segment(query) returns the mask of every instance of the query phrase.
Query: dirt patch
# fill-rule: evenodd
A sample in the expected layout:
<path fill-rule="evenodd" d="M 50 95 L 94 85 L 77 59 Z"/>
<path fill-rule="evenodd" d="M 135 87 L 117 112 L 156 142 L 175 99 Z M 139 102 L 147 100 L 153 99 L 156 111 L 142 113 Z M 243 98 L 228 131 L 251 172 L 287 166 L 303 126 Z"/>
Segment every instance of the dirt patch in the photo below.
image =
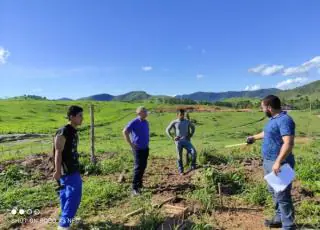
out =
<path fill-rule="evenodd" d="M 0 163 L 0 172 L 1 172 L 11 165 L 19 165 L 23 167 L 27 173 L 33 174 L 38 173 L 39 175 L 39 179 L 44 180 L 50 180 L 52 179 L 53 171 L 53 159 L 51 153 L 39 153 L 37 154 L 33 154 L 28 156 L 24 159 L 14 160 L 5 161 Z M 103 160 L 105 159 L 109 159 L 117 155 L 117 153 L 113 152 L 104 152 L 106 153 L 99 154 L 96 158 L 98 162 Z M 118 175 L 111 174 L 112 178 L 114 178 Z"/>
<path fill-rule="evenodd" d="M 38 173 L 39 175 L 39 179 L 43 180 L 47 180 L 51 179 L 53 172 L 53 164 L 52 157 L 47 154 L 34 154 L 36 155 L 31 155 L 27 157 L 24 161 L 20 163 L 26 170 L 29 173 Z"/>
<path fill-rule="evenodd" d="M 59 209 L 56 207 L 49 207 L 51 208 L 46 208 L 41 210 L 39 214 L 36 215 L 26 216 L 16 219 L 8 220 L 3 214 L 3 218 L 1 220 L 1 214 L 0 217 L 0 223 L 6 224 L 1 228 L 0 224 L 0 229 L 7 229 L 22 230 L 28 230 L 49 229 L 56 229 L 58 224 L 59 213 Z M 7 221 L 7 223 L 4 222 Z"/>
<path fill-rule="evenodd" d="M 177 195 L 185 192 L 189 190 L 193 190 L 194 186 L 191 182 L 191 177 L 195 174 L 196 170 L 190 171 L 186 171 L 185 175 L 179 175 L 176 165 L 176 159 L 158 158 L 153 158 L 148 162 L 149 166 L 145 174 L 144 179 L 145 177 L 144 186 L 147 188 L 152 189 L 152 193 L 155 194 L 160 193 L 165 196 L 172 195 Z"/>
<path fill-rule="evenodd" d="M 237 163 L 241 166 L 235 165 L 230 165 L 225 163 L 221 163 L 221 161 L 219 165 L 211 165 L 211 167 L 213 167 L 219 171 L 225 173 L 234 173 L 239 172 L 239 170 L 244 173 L 245 177 L 250 183 L 253 182 L 259 182 L 263 181 L 264 173 L 263 174 L 262 162 L 261 158 L 243 158 L 245 159 L 237 160 Z"/>
<path fill-rule="evenodd" d="M 13 160 L 5 161 L 0 163 L 0 173 L 2 168 L 2 170 L 3 170 L 7 168 L 8 166 L 13 165 L 20 165 L 24 160 L 25 159 L 22 159 L 18 160 Z"/>
<path fill-rule="evenodd" d="M 19 165 L 23 167 L 26 173 L 31 174 L 38 174 L 38 179 L 43 180 L 47 180 L 51 179 L 53 172 L 53 165 L 52 158 L 49 154 L 43 153 L 38 153 L 40 154 L 35 154 L 27 156 L 25 159 L 15 160 L 5 161 L 1 163 L 0 164 L 0 172 L 1 172 L 11 165 Z"/>
<path fill-rule="evenodd" d="M 4 225 L 6 221 L 6 218 L 4 214 L 0 214 L 0 229 L 4 229 Z"/>
<path fill-rule="evenodd" d="M 295 205 L 297 205 L 303 201 L 315 201 L 320 203 L 320 197 L 318 196 L 313 192 L 302 187 L 301 182 L 296 180 L 293 183 L 292 194 L 292 198 Z"/>
<path fill-rule="evenodd" d="M 264 227 L 264 217 L 261 211 L 250 210 L 248 209 L 245 209 L 241 210 L 236 210 L 218 211 L 213 214 L 214 218 L 215 218 L 216 226 L 219 229 L 239 229 L 254 230 L 261 229 L 259 230 L 270 229 Z"/>
<path fill-rule="evenodd" d="M 264 174 L 262 165 L 262 161 L 261 158 L 246 158 L 241 161 L 241 163 L 244 168 L 244 172 L 247 179 L 252 182 L 259 182 L 263 181 Z"/>
<path fill-rule="evenodd" d="M 32 217 L 32 221 L 29 221 L 28 223 L 21 226 L 21 229 L 25 230 L 29 230 L 48 229 L 56 229 L 58 224 L 58 222 L 59 208 L 55 208 L 53 207 L 51 208 L 46 208 L 48 209 L 41 210 L 41 215 L 40 215 L 36 217 Z"/>
<path fill-rule="evenodd" d="M 295 137 L 295 143 L 298 144 L 306 144 L 311 142 L 312 140 L 312 138 L 308 137 Z"/>
<path fill-rule="evenodd" d="M 169 217 L 164 220 L 164 221 L 157 229 L 157 230 L 176 229 L 183 230 L 192 229 L 192 227 L 193 223 L 191 221 L 187 220 L 183 220 L 178 218 L 173 217 Z"/>

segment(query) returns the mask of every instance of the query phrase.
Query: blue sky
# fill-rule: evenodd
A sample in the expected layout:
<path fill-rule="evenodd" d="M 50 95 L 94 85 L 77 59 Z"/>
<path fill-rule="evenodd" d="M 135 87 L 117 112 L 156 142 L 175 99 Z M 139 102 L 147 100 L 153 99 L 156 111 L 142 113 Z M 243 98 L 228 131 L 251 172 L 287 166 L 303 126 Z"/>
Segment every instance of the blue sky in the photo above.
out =
<path fill-rule="evenodd" d="M 231 90 L 249 90 L 272 87 L 289 88 L 312 81 L 320 79 L 320 1 L 314 0 L 271 0 L 267 1 L 245 0 L 209 0 L 205 1 L 165 0 L 97 0 L 93 1 L 73 0 L 28 0 L 0 0 L 0 97 L 7 97 L 25 94 L 35 94 L 52 98 L 68 97 L 75 98 L 101 93 L 119 94 L 134 90 L 144 90 L 152 94 L 161 94 L 172 95 L 202 91 L 217 92 Z"/>

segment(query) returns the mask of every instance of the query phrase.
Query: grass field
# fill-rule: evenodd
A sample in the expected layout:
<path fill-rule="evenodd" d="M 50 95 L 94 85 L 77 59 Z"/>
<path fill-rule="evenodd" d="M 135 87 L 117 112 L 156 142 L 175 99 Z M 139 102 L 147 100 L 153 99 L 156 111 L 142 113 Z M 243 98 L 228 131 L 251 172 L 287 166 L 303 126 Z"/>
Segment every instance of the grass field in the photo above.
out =
<path fill-rule="evenodd" d="M 129 120 L 135 117 L 134 110 L 140 104 L 120 102 L 95 102 L 96 149 L 98 161 L 97 165 L 91 164 L 89 154 L 90 150 L 89 131 L 89 106 L 92 102 L 82 101 L 77 103 L 84 108 L 85 120 L 80 129 L 80 139 L 79 150 L 81 154 L 81 169 L 84 176 L 83 198 L 78 214 L 79 218 L 73 229 L 122 229 L 127 225 L 135 225 L 137 229 L 158 229 L 161 225 L 165 229 L 178 229 L 182 223 L 189 229 L 261 229 L 264 216 L 270 215 L 272 209 L 271 200 L 267 192 L 263 177 L 260 155 L 260 142 L 250 146 L 228 148 L 223 146 L 243 142 L 247 136 L 261 131 L 266 120 L 255 122 L 265 115 L 259 111 L 240 112 L 223 110 L 215 112 L 191 112 L 190 116 L 196 126 L 196 132 L 192 141 L 197 149 L 199 169 L 181 177 L 177 175 L 174 143 L 165 136 L 165 128 L 176 116 L 173 110 L 177 107 L 150 103 L 145 105 L 150 111 L 149 118 L 151 137 L 149 163 L 145 177 L 146 187 L 142 196 L 132 198 L 130 194 L 130 184 L 132 176 L 133 157 L 128 146 L 123 139 L 122 130 Z M 58 198 L 54 190 L 55 185 L 48 170 L 48 156 L 52 147 L 52 136 L 58 128 L 66 123 L 65 116 L 67 107 L 75 102 L 55 101 L 16 101 L 1 100 L 0 105 L 0 135 L 24 133 L 47 134 L 46 137 L 0 143 L 0 228 L 6 229 L 20 226 L 24 229 L 54 229 L 55 223 L 40 223 L 39 218 L 57 218 L 59 213 Z M 319 227 L 320 211 L 320 166 L 319 159 L 320 117 L 316 111 L 289 111 L 296 123 L 296 143 L 294 151 L 297 161 L 297 178 L 294 184 L 293 195 L 297 212 L 297 222 L 300 226 Z M 153 204 L 160 202 L 171 196 L 177 196 L 170 205 L 188 207 L 185 217 L 188 221 L 182 222 L 178 215 L 171 218 L 168 210 L 155 208 Z M 9 212 L 15 207 L 25 209 L 40 210 L 40 216 L 32 215 L 13 215 Z M 145 212 L 126 218 L 125 214 L 143 207 Z M 117 183 L 119 174 L 126 169 L 125 183 Z M 28 223 L 20 224 L 22 216 Z M 218 188 L 221 183 L 221 196 Z M 35 220 L 32 224 L 30 219 Z"/>

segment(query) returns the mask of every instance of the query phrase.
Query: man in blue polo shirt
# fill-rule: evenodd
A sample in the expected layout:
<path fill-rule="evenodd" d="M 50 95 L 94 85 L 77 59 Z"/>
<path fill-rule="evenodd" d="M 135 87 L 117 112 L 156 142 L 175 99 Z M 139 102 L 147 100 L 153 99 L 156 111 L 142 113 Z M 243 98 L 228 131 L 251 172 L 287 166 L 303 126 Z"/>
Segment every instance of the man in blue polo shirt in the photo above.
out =
<path fill-rule="evenodd" d="M 143 185 L 142 179 L 147 165 L 147 161 L 149 154 L 149 125 L 146 119 L 147 115 L 147 110 L 142 106 L 137 108 L 136 112 L 138 116 L 134 119 L 128 123 L 128 125 L 124 128 L 123 133 L 125 139 L 131 147 L 134 155 L 134 174 L 132 187 L 133 191 L 132 190 L 133 195 L 139 195 L 141 191 L 140 191 Z"/>
<path fill-rule="evenodd" d="M 263 165 L 265 175 L 273 171 L 277 175 L 280 171 L 281 165 L 287 163 L 294 169 L 295 160 L 292 151 L 294 144 L 295 128 L 295 124 L 293 120 L 286 112 L 281 110 L 281 103 L 279 98 L 273 95 L 269 95 L 262 100 L 261 107 L 263 111 L 269 119 L 269 121 L 265 126 L 263 132 L 247 138 L 247 143 L 250 144 L 254 143 L 257 139 L 263 139 L 262 149 Z M 295 229 L 294 218 L 294 210 L 291 195 L 292 184 L 290 184 L 284 191 L 276 193 L 269 185 L 268 190 L 272 195 L 275 206 L 275 216 L 270 220 L 265 220 L 265 225 L 268 227 L 281 227 L 284 229 Z"/>

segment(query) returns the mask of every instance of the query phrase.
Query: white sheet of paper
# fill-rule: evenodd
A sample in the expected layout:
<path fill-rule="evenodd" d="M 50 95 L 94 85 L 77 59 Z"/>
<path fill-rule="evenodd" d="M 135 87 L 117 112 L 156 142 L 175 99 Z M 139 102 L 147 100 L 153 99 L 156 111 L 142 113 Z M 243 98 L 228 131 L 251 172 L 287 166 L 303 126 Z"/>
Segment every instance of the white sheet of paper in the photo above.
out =
<path fill-rule="evenodd" d="M 275 192 L 279 192 L 284 191 L 289 184 L 293 181 L 295 177 L 295 173 L 293 169 L 291 168 L 289 164 L 283 164 L 280 169 L 281 171 L 276 176 L 274 172 L 272 172 L 266 175 L 264 178 L 268 183 L 275 191 Z"/>

